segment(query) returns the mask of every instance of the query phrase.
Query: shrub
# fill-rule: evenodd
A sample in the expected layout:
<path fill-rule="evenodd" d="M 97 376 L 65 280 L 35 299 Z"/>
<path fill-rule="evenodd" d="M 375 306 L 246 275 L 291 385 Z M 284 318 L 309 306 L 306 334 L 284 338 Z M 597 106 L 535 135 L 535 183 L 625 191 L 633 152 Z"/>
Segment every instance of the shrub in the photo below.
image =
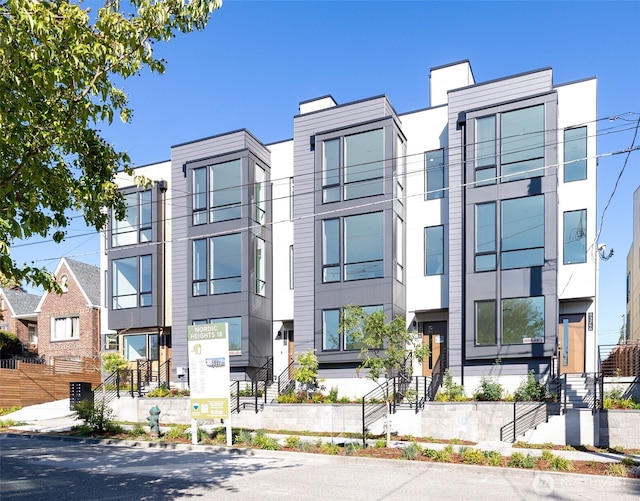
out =
<path fill-rule="evenodd" d="M 520 452 L 514 452 L 511 456 L 508 464 L 510 467 L 523 468 L 531 469 L 535 467 L 537 462 L 537 458 L 529 454 L 525 455 Z"/>
<path fill-rule="evenodd" d="M 8 332 L 9 331 L 0 330 L 0 358 L 11 358 L 11 356 L 20 354 L 22 351 L 22 344 L 18 338 L 16 334 Z"/>
<path fill-rule="evenodd" d="M 12 406 L 14 407 L 4 408 L 0 408 L 0 416 L 6 415 L 17 411 L 22 407 L 18 406 Z"/>
<path fill-rule="evenodd" d="M 545 400 L 546 394 L 546 387 L 544 383 L 536 380 L 534 371 L 532 368 L 525 379 L 521 382 L 516 391 L 514 396 L 516 401 L 541 401 Z"/>
<path fill-rule="evenodd" d="M 621 462 L 622 464 L 630 467 L 635 465 L 636 464 L 635 461 L 632 457 L 626 456 L 621 460 Z"/>
<path fill-rule="evenodd" d="M 628 476 L 627 475 L 627 468 L 624 464 L 618 463 L 612 463 L 608 465 L 607 470 L 607 475 L 622 477 Z"/>
<path fill-rule="evenodd" d="M 574 469 L 571 461 L 563 457 L 559 456 L 553 456 L 549 463 L 552 469 L 556 471 L 571 471 Z"/>
<path fill-rule="evenodd" d="M 162 386 L 155 388 L 147 392 L 146 396 L 151 398 L 166 397 L 170 395 L 170 390 L 164 387 L 165 386 Z"/>
<path fill-rule="evenodd" d="M 319 363 L 317 358 L 313 350 L 309 350 L 298 355 L 298 366 L 294 371 L 294 379 L 301 384 L 315 384 L 317 380 L 317 376 Z"/>
<path fill-rule="evenodd" d="M 488 464 L 491 466 L 501 466 L 502 464 L 502 455 L 497 451 L 483 451 L 483 453 L 488 460 Z"/>
<path fill-rule="evenodd" d="M 422 451 L 420 445 L 416 442 L 411 442 L 410 444 L 402 449 L 402 455 L 403 459 L 411 460 L 415 460 Z"/>
<path fill-rule="evenodd" d="M 233 443 L 238 443 L 243 444 L 248 446 L 252 446 L 255 444 L 253 434 L 249 430 L 241 429 L 236 432 L 233 438 Z"/>
<path fill-rule="evenodd" d="M 324 454 L 333 455 L 337 455 L 341 454 L 342 450 L 341 447 L 335 444 L 327 442 L 325 442 L 321 444 L 320 448 L 322 453 Z"/>
<path fill-rule="evenodd" d="M 113 430 L 114 426 L 112 417 L 113 415 L 113 410 L 107 405 L 105 403 L 94 406 L 94 402 L 87 400 L 83 400 L 75 405 L 75 410 L 76 414 L 93 433 L 104 433 Z"/>
<path fill-rule="evenodd" d="M 454 382 L 453 377 L 449 368 L 445 370 L 443 381 L 443 386 L 439 390 L 436 396 L 436 401 L 461 401 L 465 399 L 464 387 Z"/>
<path fill-rule="evenodd" d="M 474 396 L 475 399 L 481 401 L 498 401 L 502 399 L 503 393 L 503 386 L 497 381 L 493 378 L 489 377 L 482 377 L 480 385 Z"/>
<path fill-rule="evenodd" d="M 255 446 L 261 449 L 268 450 L 278 450 L 279 446 L 278 441 L 274 438 L 267 435 L 264 430 L 260 430 L 256 432 L 253 442 Z"/>
<path fill-rule="evenodd" d="M 141 423 L 135 423 L 131 430 L 130 429 L 129 434 L 135 437 L 140 436 L 144 436 L 146 435 L 146 431 L 144 427 Z"/>
<path fill-rule="evenodd" d="M 299 450 L 303 452 L 312 452 L 316 446 L 317 445 L 313 442 L 306 440 L 304 440 L 300 442 L 299 446 Z"/>
<path fill-rule="evenodd" d="M 127 368 L 127 362 L 125 358 L 117 352 L 107 352 L 102 355 L 102 368 L 105 373 L 110 374 L 118 370 L 123 370 Z"/>
<path fill-rule="evenodd" d="M 374 444 L 374 448 L 386 448 L 387 444 L 386 439 L 377 439 Z"/>
<path fill-rule="evenodd" d="M 552 461 L 555 456 L 554 455 L 550 450 L 545 450 L 547 449 L 543 450 L 541 455 L 541 459 L 547 461 Z"/>
<path fill-rule="evenodd" d="M 186 437 L 186 434 L 188 426 L 186 425 L 175 425 L 170 428 L 166 433 L 164 433 L 165 438 L 174 439 L 178 439 Z"/>
<path fill-rule="evenodd" d="M 289 448 L 296 449 L 300 448 L 300 444 L 301 440 L 298 436 L 289 436 L 285 438 L 285 446 Z"/>
<path fill-rule="evenodd" d="M 336 387 L 332 387 L 329 392 L 328 396 L 326 398 L 327 401 L 333 403 L 337 403 L 338 401 L 338 388 Z"/>
<path fill-rule="evenodd" d="M 469 464 L 484 464 L 486 460 L 486 456 L 483 451 L 477 449 L 471 448 L 465 448 L 461 453 L 461 457 L 463 462 Z"/>
<path fill-rule="evenodd" d="M 426 448 L 423 451 L 423 456 L 428 457 L 432 459 L 437 462 L 450 462 L 453 457 L 453 448 L 450 444 L 441 449 L 442 450 L 437 450 Z"/>

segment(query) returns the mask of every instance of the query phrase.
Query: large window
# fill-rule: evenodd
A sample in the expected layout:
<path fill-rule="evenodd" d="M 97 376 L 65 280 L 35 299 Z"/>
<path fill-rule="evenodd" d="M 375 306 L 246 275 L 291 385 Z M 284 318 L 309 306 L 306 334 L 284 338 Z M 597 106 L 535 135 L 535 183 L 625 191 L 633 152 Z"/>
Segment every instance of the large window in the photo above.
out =
<path fill-rule="evenodd" d="M 242 355 L 242 317 L 223 317 L 221 318 L 213 318 L 193 321 L 193 325 L 199 325 L 215 323 L 227 323 L 228 333 L 229 355 Z"/>
<path fill-rule="evenodd" d="M 242 268 L 241 233 L 218 236 L 207 239 L 193 240 L 193 260 L 192 271 L 193 295 L 198 296 L 210 294 L 220 294 L 240 292 L 242 285 Z M 209 252 L 206 251 L 209 244 Z"/>
<path fill-rule="evenodd" d="M 544 240 L 545 236 L 544 225 L 544 195 L 526 197 L 502 201 L 501 251 L 501 269 L 509 269 L 544 265 Z"/>
<path fill-rule="evenodd" d="M 241 218 L 242 190 L 241 159 L 230 161 L 199 168 L 193 170 L 192 178 L 193 200 L 193 224 L 195 225 Z"/>
<path fill-rule="evenodd" d="M 352 351 L 359 350 L 363 347 L 362 343 L 358 341 L 351 335 L 346 335 L 340 331 L 340 321 L 341 309 L 329 309 L 322 311 L 322 341 L 323 351 Z M 380 304 L 375 306 L 367 306 L 361 307 L 366 314 L 370 314 L 383 309 Z"/>
<path fill-rule="evenodd" d="M 158 334 L 139 334 L 137 335 L 126 335 L 123 337 L 124 351 L 124 356 L 127 361 L 145 360 L 159 360 L 159 338 Z"/>
<path fill-rule="evenodd" d="M 476 301 L 475 306 L 476 332 L 476 345 L 495 345 L 497 341 L 496 336 L 496 300 L 487 300 L 485 301 Z"/>
<path fill-rule="evenodd" d="M 476 185 L 495 184 L 499 177 L 502 183 L 544 175 L 544 159 L 545 149 L 544 132 L 545 128 L 544 105 L 539 105 L 478 118 L 475 121 L 475 153 Z"/>
<path fill-rule="evenodd" d="M 404 224 L 403 220 L 398 217 L 397 220 L 396 233 L 396 237 L 395 241 L 396 245 L 396 279 L 400 282 L 404 282 L 404 243 L 405 239 L 404 234 Z"/>
<path fill-rule="evenodd" d="M 146 255 L 142 256 L 136 256 L 112 261 L 112 305 L 113 309 L 122 309 L 152 306 L 153 302 L 152 283 L 152 255 Z"/>
<path fill-rule="evenodd" d="M 126 207 L 124 219 L 120 221 L 113 217 L 112 222 L 112 246 L 115 247 L 147 242 L 152 241 L 152 201 L 151 190 L 144 190 L 146 191 L 130 193 L 124 195 L 124 202 Z"/>
<path fill-rule="evenodd" d="M 264 224 L 266 219 L 266 174 L 264 169 L 256 163 L 255 168 L 255 185 L 254 189 L 255 205 L 255 219 L 258 224 Z"/>
<path fill-rule="evenodd" d="M 264 296 L 266 292 L 266 250 L 265 241 L 259 238 L 255 238 L 255 266 L 256 270 L 255 277 L 256 275 L 255 292 L 259 295 Z"/>
<path fill-rule="evenodd" d="M 425 200 L 439 199 L 444 197 L 445 178 L 444 163 L 444 150 L 442 149 L 428 152 L 425 155 Z"/>
<path fill-rule="evenodd" d="M 384 166 L 384 129 L 377 129 L 323 141 L 322 157 L 322 175 L 323 203 L 340 201 L 383 194 Z"/>
<path fill-rule="evenodd" d="M 77 316 L 73 316 L 71 317 L 66 317 L 52 318 L 51 341 L 61 341 L 78 340 L 80 332 L 79 317 Z"/>
<path fill-rule="evenodd" d="M 332 282 L 358 280 L 383 277 L 384 271 L 383 267 L 384 257 L 384 225 L 383 212 L 375 212 L 366 214 L 326 220 L 322 221 L 322 258 L 323 282 Z M 341 248 L 341 234 L 343 243 Z M 342 232 L 339 228 L 342 223 Z"/>
<path fill-rule="evenodd" d="M 475 241 L 475 266 L 476 272 L 496 270 L 496 202 L 490 202 L 476 205 L 475 210 Z"/>
<path fill-rule="evenodd" d="M 439 275 L 444 273 L 444 226 L 435 226 L 433 227 L 428 227 L 424 229 L 425 247 L 425 275 Z"/>
<path fill-rule="evenodd" d="M 544 297 L 538 297 L 516 298 L 502 300 L 502 344 L 519 344 L 544 343 Z"/>
<path fill-rule="evenodd" d="M 586 179 L 587 175 L 587 127 L 570 128 L 564 131 L 564 181 L 568 182 Z"/>
<path fill-rule="evenodd" d="M 586 209 L 581 210 L 564 212 L 563 231 L 563 264 L 586 263 Z"/>

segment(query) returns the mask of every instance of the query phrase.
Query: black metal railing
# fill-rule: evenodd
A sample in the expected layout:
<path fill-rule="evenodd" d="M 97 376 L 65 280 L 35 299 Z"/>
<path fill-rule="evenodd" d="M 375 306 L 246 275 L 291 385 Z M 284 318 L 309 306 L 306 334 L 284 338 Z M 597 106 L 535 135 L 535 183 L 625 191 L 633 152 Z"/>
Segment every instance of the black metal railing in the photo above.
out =
<path fill-rule="evenodd" d="M 365 395 L 362 399 L 362 432 L 363 446 L 366 447 L 366 440 L 371 425 L 386 415 L 387 411 L 387 403 L 392 404 L 394 399 L 391 391 L 392 387 L 392 380 L 387 380 L 381 384 L 376 388 Z M 390 410 L 391 412 L 395 411 L 393 405 Z"/>
<path fill-rule="evenodd" d="M 169 389 L 171 377 L 171 359 L 167 359 L 164 363 L 158 365 L 157 376 L 157 380 L 158 386 L 163 386 Z"/>
<path fill-rule="evenodd" d="M 292 361 L 279 375 L 277 381 L 277 385 L 278 395 L 285 394 L 295 390 L 294 367 L 296 361 Z"/>
<path fill-rule="evenodd" d="M 557 409 L 559 403 L 553 402 L 513 402 L 513 420 L 507 424 L 500 428 L 500 440 L 507 442 L 515 442 L 517 437 L 534 428 L 540 424 L 548 421 L 550 415 L 554 415 L 560 413 Z"/>
<path fill-rule="evenodd" d="M 116 370 L 104 379 L 102 383 L 93 390 L 94 396 L 94 401 L 103 405 L 107 404 L 116 398 L 120 398 L 123 395 L 129 395 L 133 398 L 135 396 L 134 385 L 134 370 L 124 370 L 120 371 Z"/>

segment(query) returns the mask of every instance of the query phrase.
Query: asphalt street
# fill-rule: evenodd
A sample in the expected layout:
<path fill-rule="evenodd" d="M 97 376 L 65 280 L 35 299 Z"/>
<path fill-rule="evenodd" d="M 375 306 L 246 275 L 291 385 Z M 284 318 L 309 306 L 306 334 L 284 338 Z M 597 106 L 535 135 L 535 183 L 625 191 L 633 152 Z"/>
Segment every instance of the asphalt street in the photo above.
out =
<path fill-rule="evenodd" d="M 236 499 L 247 500 L 410 500 L 414 499 L 447 500 L 469 499 L 493 501 L 497 499 L 520 500 L 635 500 L 640 498 L 640 480 L 609 477 L 419 462 L 319 455 L 287 452 L 176 445 L 149 447 L 147 443 L 120 445 L 94 440 L 77 440 L 8 435 L 0 437 L 0 497 L 3 501 L 22 499 L 72 500 L 146 500 L 198 498 L 204 500 Z"/>

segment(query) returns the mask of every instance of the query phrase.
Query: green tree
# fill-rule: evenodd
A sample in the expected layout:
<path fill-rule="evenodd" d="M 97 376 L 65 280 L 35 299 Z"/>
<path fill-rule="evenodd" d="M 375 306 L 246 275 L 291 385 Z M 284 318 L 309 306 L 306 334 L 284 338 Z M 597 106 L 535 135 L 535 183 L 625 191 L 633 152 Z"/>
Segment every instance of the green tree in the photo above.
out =
<path fill-rule="evenodd" d="M 127 361 L 119 353 L 115 352 L 107 352 L 102 355 L 102 368 L 104 373 L 111 374 L 117 370 L 123 370 L 127 368 Z"/>
<path fill-rule="evenodd" d="M 81 211 L 88 225 L 101 229 L 107 221 L 108 209 L 114 209 L 118 218 L 124 217 L 124 203 L 113 180 L 116 173 L 123 171 L 132 175 L 129 155 L 118 151 L 101 137 L 99 127 L 110 124 L 118 116 L 126 123 L 132 118 L 127 96 L 114 82 L 139 74 L 145 68 L 161 73 L 165 70 L 165 61 L 154 56 L 154 43 L 168 41 L 177 33 L 203 29 L 214 9 L 221 7 L 221 0 L 108 0 L 94 12 L 71 0 L 0 0 L 0 159 L 0 272 L 8 279 L 58 290 L 52 274 L 40 268 L 19 264 L 10 258 L 9 248 L 13 240 L 35 236 L 50 237 L 58 243 L 64 238 L 69 221 L 67 210 Z"/>
<path fill-rule="evenodd" d="M 405 367 L 407 358 L 411 352 L 417 360 L 423 360 L 429 353 L 428 346 L 422 344 L 421 340 L 407 329 L 405 320 L 399 315 L 389 322 L 381 309 L 369 313 L 359 306 L 349 305 L 343 308 L 340 321 L 340 330 L 350 343 L 356 346 L 360 346 L 360 356 L 363 360 L 358 368 L 358 372 L 366 368 L 368 378 L 379 384 L 379 379 L 384 378 L 387 383 L 400 371 L 407 371 L 411 377 L 412 366 Z M 386 425 L 388 447 L 391 440 L 390 431 L 390 397 L 389 393 L 390 384 L 386 384 L 380 388 L 384 388 L 386 392 L 387 427 Z"/>

